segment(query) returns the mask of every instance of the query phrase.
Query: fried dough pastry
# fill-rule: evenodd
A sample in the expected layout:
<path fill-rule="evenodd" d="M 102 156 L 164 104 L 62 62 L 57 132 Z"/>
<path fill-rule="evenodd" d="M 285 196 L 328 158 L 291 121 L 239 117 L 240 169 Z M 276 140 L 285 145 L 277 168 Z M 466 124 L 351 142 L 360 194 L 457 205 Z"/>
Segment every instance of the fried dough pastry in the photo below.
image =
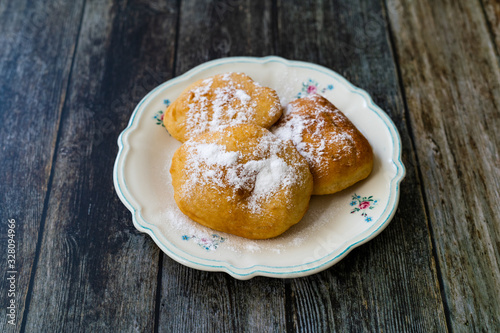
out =
<path fill-rule="evenodd" d="M 371 172 L 373 165 L 373 153 L 370 145 L 367 140 L 344 114 L 325 98 L 317 94 L 313 94 L 301 99 L 297 99 L 288 104 L 281 119 L 271 131 L 283 140 L 291 140 L 301 155 L 308 161 L 314 180 L 313 194 L 330 194 L 342 190 L 367 177 Z"/>
<path fill-rule="evenodd" d="M 175 101 L 167 108 L 164 118 L 164 125 L 172 136 L 182 142 L 206 132 L 220 129 L 227 126 L 245 123 L 255 124 L 267 128 L 271 126 L 281 117 L 282 109 L 278 95 L 273 89 L 261 86 L 244 73 L 227 73 L 213 76 L 196 82 L 187 87 Z"/>
<path fill-rule="evenodd" d="M 176 203 L 183 213 L 198 223 L 216 230 L 251 239 L 264 239 L 276 237 L 301 220 L 307 210 L 313 186 L 313 180 L 307 162 L 297 151 L 291 142 L 283 141 L 264 128 L 251 124 L 242 124 L 228 127 L 220 131 L 208 132 L 185 142 L 174 154 L 170 170 Z"/>

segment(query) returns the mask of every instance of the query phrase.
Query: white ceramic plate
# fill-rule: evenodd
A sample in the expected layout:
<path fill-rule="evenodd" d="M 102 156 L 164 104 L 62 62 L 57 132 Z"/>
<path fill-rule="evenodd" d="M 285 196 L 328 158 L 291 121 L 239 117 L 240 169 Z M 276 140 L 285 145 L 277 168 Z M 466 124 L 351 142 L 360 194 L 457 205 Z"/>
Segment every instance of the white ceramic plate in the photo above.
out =
<path fill-rule="evenodd" d="M 405 173 L 401 158 L 401 142 L 396 128 L 388 116 L 375 104 L 366 92 L 354 86 L 338 74 L 326 68 L 314 64 L 287 60 L 273 56 L 262 58 L 241 57 L 225 58 L 205 63 L 176 78 L 162 84 L 149 93 L 134 110 L 128 126 L 118 138 L 119 150 L 114 168 L 114 185 L 121 200 L 132 213 L 133 223 L 138 230 L 148 233 L 162 250 L 173 259 L 192 268 L 209 271 L 223 271 L 238 279 L 248 279 L 258 275 L 282 278 L 297 277 L 316 273 L 333 265 L 347 255 L 349 251 L 373 238 L 386 227 L 394 215 L 399 199 L 399 185 Z M 315 92 L 320 93 L 336 105 L 357 127 L 367 138 L 374 150 L 375 160 L 373 172 L 367 179 L 339 193 L 332 195 L 312 197 L 309 210 L 301 221 L 279 237 L 268 240 L 250 240 L 208 229 L 194 222 L 181 213 L 175 204 L 169 171 L 172 155 L 181 144 L 170 136 L 161 123 L 162 115 L 169 103 L 176 99 L 186 86 L 200 78 L 231 71 L 244 72 L 262 85 L 274 88 L 278 93 L 283 105 L 296 98 Z"/>

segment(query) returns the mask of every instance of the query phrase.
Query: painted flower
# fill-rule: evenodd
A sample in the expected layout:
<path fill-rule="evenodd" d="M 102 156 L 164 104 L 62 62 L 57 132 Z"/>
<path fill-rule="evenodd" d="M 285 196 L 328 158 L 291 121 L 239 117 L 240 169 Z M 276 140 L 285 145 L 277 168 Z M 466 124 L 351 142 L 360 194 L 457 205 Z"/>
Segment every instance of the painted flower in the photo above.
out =
<path fill-rule="evenodd" d="M 307 94 L 312 94 L 317 92 L 317 87 L 314 85 L 309 85 L 307 88 Z"/>
<path fill-rule="evenodd" d="M 330 84 L 325 87 L 321 88 L 320 89 L 320 84 L 316 81 L 312 79 L 308 79 L 307 81 L 302 83 L 302 87 L 300 93 L 299 91 L 295 98 L 301 98 L 311 94 L 320 93 L 324 93 L 328 91 L 329 90 L 333 90 L 334 88 L 333 84 Z"/>
<path fill-rule="evenodd" d="M 360 209 L 365 209 L 369 207 L 370 207 L 370 202 L 366 201 L 364 201 L 360 203 L 359 206 Z"/>
<path fill-rule="evenodd" d="M 378 202 L 378 200 L 374 200 L 372 196 L 363 197 L 354 193 L 351 198 L 350 206 L 352 206 L 353 207 L 351 212 L 349 213 L 353 214 L 359 212 L 362 217 L 363 217 L 365 222 L 370 222 L 373 220 L 372 217 L 368 216 L 367 211 L 367 210 L 371 210 L 375 208 L 375 207 Z"/>
<path fill-rule="evenodd" d="M 164 114 L 165 115 L 163 110 L 160 110 L 156 112 L 156 113 L 153 117 L 153 118 L 156 123 L 156 125 L 160 125 L 163 127 L 165 127 L 163 123 L 164 118 Z M 168 99 L 164 99 L 162 103 L 168 107 L 170 104 L 170 100 Z"/>
<path fill-rule="evenodd" d="M 182 236 L 182 240 L 187 240 L 185 241 L 191 240 L 199 246 L 205 250 L 209 251 L 216 250 L 220 244 L 224 242 L 225 240 L 226 239 L 216 234 L 212 234 L 211 238 L 201 237 L 201 238 L 194 235 L 191 236 L 185 235 Z"/>
<path fill-rule="evenodd" d="M 157 125 L 160 125 L 164 127 L 163 121 L 164 117 L 164 112 L 161 110 L 159 110 L 154 116 L 153 118 L 156 122 Z"/>

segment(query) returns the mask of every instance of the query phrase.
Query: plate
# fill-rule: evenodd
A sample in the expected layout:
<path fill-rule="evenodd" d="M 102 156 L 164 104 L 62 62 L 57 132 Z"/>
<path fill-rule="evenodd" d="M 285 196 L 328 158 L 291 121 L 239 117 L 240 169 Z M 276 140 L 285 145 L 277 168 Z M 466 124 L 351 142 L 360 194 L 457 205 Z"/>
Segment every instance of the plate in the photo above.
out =
<path fill-rule="evenodd" d="M 119 151 L 114 166 L 114 184 L 119 198 L 131 212 L 134 226 L 140 231 L 149 234 L 159 247 L 171 258 L 187 266 L 200 270 L 225 272 L 238 279 L 249 279 L 258 275 L 279 278 L 298 277 L 313 274 L 332 266 L 343 258 L 354 248 L 373 238 L 385 228 L 394 216 L 399 198 L 399 185 L 406 172 L 401 161 L 401 141 L 395 126 L 386 113 L 376 106 L 366 92 L 354 86 L 336 72 L 318 65 L 271 56 L 262 58 L 242 57 L 223 58 L 205 63 L 174 79 L 167 81 L 150 92 L 136 107 L 126 128 L 118 138 Z M 163 112 L 191 82 L 217 74 L 234 71 L 246 73 L 261 85 L 272 87 L 277 91 L 283 105 L 294 99 L 318 92 L 336 105 L 368 139 L 374 151 L 374 169 L 368 178 L 347 189 L 332 195 L 312 196 L 309 210 L 301 221 L 279 237 L 267 240 L 250 240 L 206 228 L 194 222 L 181 213 L 175 204 L 169 171 L 172 155 L 181 144 L 170 136 L 162 124 Z"/>

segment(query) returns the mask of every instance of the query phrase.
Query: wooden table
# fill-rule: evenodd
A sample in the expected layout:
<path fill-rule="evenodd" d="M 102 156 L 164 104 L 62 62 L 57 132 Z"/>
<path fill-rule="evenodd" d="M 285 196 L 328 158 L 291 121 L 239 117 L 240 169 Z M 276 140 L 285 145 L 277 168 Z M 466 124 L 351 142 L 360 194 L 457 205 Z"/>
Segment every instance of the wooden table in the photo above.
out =
<path fill-rule="evenodd" d="M 48 0 L 44 1 L 0 0 L 0 235 L 1 305 L 0 332 L 227 332 L 356 332 L 365 331 L 404 332 L 499 332 L 500 328 L 500 2 L 492 0 L 426 0 L 262 1 L 240 0 L 191 1 Z M 116 196 L 111 176 L 117 151 L 116 138 L 125 127 L 136 104 L 155 86 L 211 59 L 237 55 L 252 56 L 278 55 L 290 59 L 309 61 L 331 68 L 370 93 L 374 100 L 393 119 L 401 135 L 407 176 L 401 185 L 401 199 L 394 220 L 378 237 L 353 251 L 337 265 L 318 274 L 298 279 L 256 278 L 239 282 L 225 273 L 208 273 L 184 267 L 163 254 L 150 238 L 134 229 L 130 213 Z"/>

